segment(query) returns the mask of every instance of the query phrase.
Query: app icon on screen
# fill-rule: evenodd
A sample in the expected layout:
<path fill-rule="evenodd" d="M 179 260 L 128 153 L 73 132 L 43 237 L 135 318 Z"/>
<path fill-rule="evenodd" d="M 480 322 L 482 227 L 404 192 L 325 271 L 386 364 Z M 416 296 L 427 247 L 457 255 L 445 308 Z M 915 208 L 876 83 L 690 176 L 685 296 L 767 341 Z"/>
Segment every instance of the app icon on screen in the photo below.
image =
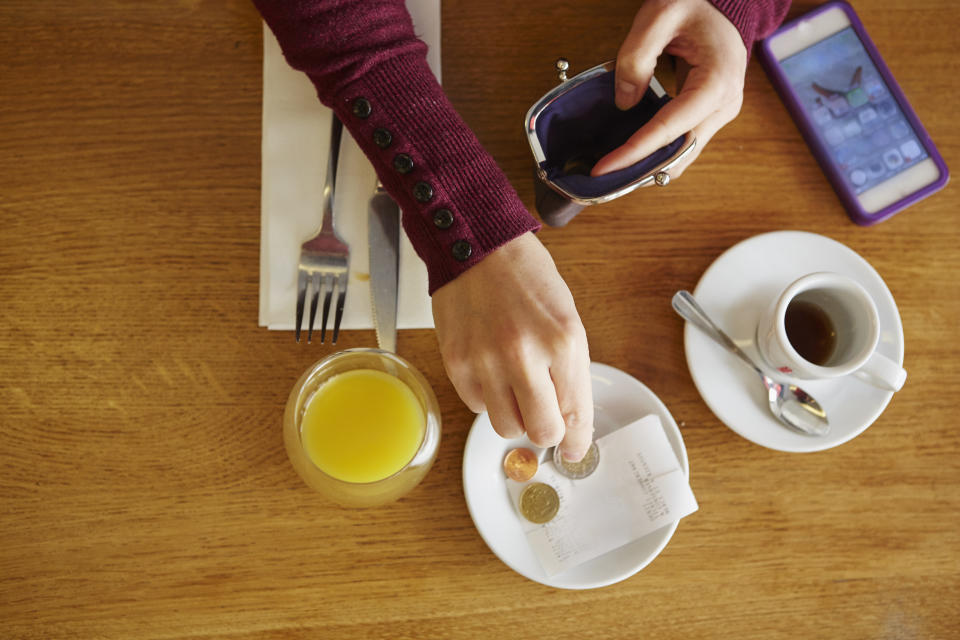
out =
<path fill-rule="evenodd" d="M 895 138 L 899 138 L 904 136 L 908 134 L 910 130 L 906 123 L 902 120 L 897 120 L 890 128 L 890 132 Z"/>
<path fill-rule="evenodd" d="M 844 124 L 843 131 L 844 135 L 848 138 L 856 137 L 861 133 L 862 129 L 858 122 L 855 120 L 851 120 Z"/>
<path fill-rule="evenodd" d="M 877 104 L 877 109 L 882 116 L 886 118 L 895 115 L 897 112 L 897 108 L 892 100 L 886 100 Z"/>
<path fill-rule="evenodd" d="M 900 152 L 896 149 L 891 149 L 884 153 L 883 159 L 888 168 L 892 170 L 896 169 L 903 165 L 903 158 Z"/>
<path fill-rule="evenodd" d="M 833 127 L 825 131 L 825 137 L 828 143 L 833 146 L 836 146 L 843 142 L 845 138 L 839 127 Z"/>
<path fill-rule="evenodd" d="M 866 124 L 874 120 L 878 117 L 876 110 L 870 107 L 866 107 L 868 108 L 863 109 L 857 114 L 859 119 L 862 124 Z"/>
<path fill-rule="evenodd" d="M 822 125 L 826 124 L 832 120 L 832 117 L 828 108 L 824 106 L 820 106 L 813 110 L 812 114 L 814 119 L 818 124 Z"/>
<path fill-rule="evenodd" d="M 858 87 L 848 92 L 845 97 L 848 103 L 852 108 L 856 108 L 867 103 L 869 99 L 867 94 L 863 89 Z"/>
<path fill-rule="evenodd" d="M 866 91 L 868 94 L 871 101 L 875 102 L 887 94 L 884 85 L 877 80 L 872 80 L 866 84 Z"/>
<path fill-rule="evenodd" d="M 835 155 L 837 162 L 841 169 L 847 169 L 854 165 L 857 159 L 857 154 L 851 145 L 844 145 L 837 148 Z"/>
<path fill-rule="evenodd" d="M 899 148 L 901 154 L 906 162 L 911 162 L 922 156 L 922 149 L 916 141 L 912 139 L 901 144 Z"/>
<path fill-rule="evenodd" d="M 850 108 L 845 98 L 835 96 L 827 100 L 827 104 L 834 117 L 841 117 L 849 112 Z"/>
<path fill-rule="evenodd" d="M 867 167 L 867 171 L 870 178 L 876 178 L 882 175 L 886 172 L 885 165 L 879 161 L 875 161 L 870 163 Z"/>

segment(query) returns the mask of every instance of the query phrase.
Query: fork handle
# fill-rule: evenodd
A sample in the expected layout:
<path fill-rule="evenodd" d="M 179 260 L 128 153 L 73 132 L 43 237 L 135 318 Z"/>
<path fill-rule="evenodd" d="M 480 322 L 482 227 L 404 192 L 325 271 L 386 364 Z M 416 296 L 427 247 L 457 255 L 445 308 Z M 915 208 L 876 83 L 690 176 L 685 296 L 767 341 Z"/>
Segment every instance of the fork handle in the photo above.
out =
<path fill-rule="evenodd" d="M 331 113 L 331 128 L 329 150 L 326 175 L 322 195 L 322 212 L 323 210 L 321 233 L 333 233 L 333 211 L 334 193 L 343 126 L 336 114 Z"/>

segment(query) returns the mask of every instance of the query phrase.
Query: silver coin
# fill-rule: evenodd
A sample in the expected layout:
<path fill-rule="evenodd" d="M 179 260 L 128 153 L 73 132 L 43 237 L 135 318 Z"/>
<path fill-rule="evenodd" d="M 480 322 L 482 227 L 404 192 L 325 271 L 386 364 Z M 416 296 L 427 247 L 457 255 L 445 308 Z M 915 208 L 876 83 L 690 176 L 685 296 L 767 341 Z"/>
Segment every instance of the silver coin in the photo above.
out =
<path fill-rule="evenodd" d="M 600 458 L 597 443 L 593 442 L 582 460 L 578 462 L 572 462 L 564 459 L 559 447 L 554 447 L 553 454 L 553 462 L 558 472 L 567 477 L 573 479 L 580 479 L 585 478 L 593 473 L 598 466 Z"/>

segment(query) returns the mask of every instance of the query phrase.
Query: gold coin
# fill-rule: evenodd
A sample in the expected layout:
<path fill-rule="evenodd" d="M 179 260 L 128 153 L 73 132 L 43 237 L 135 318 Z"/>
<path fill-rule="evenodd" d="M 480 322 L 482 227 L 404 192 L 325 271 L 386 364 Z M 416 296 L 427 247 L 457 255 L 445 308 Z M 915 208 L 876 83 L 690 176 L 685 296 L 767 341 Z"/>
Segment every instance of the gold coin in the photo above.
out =
<path fill-rule="evenodd" d="M 504 471 L 508 477 L 518 482 L 525 482 L 529 480 L 536 474 L 539 464 L 536 455 L 530 449 L 521 447 L 511 450 L 504 459 L 503 463 Z"/>
<path fill-rule="evenodd" d="M 559 496 L 554 488 L 544 483 L 532 483 L 524 488 L 520 495 L 519 502 L 520 511 L 527 520 L 536 524 L 543 524 L 553 519 L 559 510 Z"/>
<path fill-rule="evenodd" d="M 595 471 L 599 463 L 599 451 L 597 443 L 593 442 L 582 460 L 578 462 L 572 462 L 564 459 L 559 447 L 554 447 L 553 458 L 554 464 L 559 472 L 563 475 L 573 479 L 581 479 L 587 477 Z"/>

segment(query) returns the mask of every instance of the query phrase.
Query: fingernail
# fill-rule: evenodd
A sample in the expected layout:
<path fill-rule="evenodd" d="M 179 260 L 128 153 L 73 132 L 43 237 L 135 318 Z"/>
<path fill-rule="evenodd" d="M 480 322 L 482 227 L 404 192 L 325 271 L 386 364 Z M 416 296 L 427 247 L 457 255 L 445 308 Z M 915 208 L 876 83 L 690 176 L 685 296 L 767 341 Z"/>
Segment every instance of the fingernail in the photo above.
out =
<path fill-rule="evenodd" d="M 566 450 L 562 450 L 562 454 L 564 459 L 569 462 L 579 462 L 583 459 L 586 454 L 586 451 L 578 455 L 577 456 L 576 452 L 571 452 Z"/>
<path fill-rule="evenodd" d="M 635 102 L 636 86 L 624 80 L 618 80 L 616 86 L 615 99 L 615 103 L 618 108 L 622 110 L 626 110 L 634 106 Z"/>

